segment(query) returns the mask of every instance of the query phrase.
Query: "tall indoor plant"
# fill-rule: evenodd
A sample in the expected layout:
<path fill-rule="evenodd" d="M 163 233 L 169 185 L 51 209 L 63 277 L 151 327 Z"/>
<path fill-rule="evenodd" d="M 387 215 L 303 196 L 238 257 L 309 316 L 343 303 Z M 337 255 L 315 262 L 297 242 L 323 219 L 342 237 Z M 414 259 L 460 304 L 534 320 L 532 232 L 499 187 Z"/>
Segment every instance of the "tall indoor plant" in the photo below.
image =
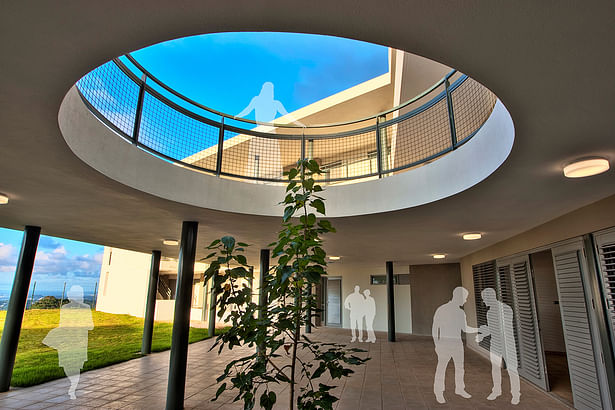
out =
<path fill-rule="evenodd" d="M 205 273 L 207 281 L 213 277 L 213 289 L 217 290 L 216 303 L 219 309 L 219 316 L 227 315 L 225 320 L 231 324 L 230 330 L 218 337 L 212 349 L 218 346 L 220 352 L 225 348 L 232 349 L 237 346 L 247 346 L 255 349 L 254 353 L 231 361 L 217 380 L 220 384 L 215 399 L 228 388 L 239 390 L 235 400 L 244 400 L 244 409 L 253 409 L 257 399 L 262 408 L 271 409 L 278 399 L 270 388 L 271 384 L 287 383 L 289 387 L 289 409 L 331 409 L 337 398 L 330 393 L 334 386 L 318 382 L 319 378 L 327 373 L 334 379 L 345 377 L 354 372 L 347 366 L 363 364 L 367 359 L 353 354 L 363 351 L 338 344 L 315 341 L 301 334 L 301 329 L 310 319 L 310 312 L 318 311 L 312 289 L 326 273 L 326 254 L 322 246 L 321 235 L 336 231 L 328 220 L 317 218 L 316 213 L 325 215 L 324 199 L 317 194 L 323 190 L 313 177 L 322 173 L 315 160 L 299 160 L 296 167 L 284 173 L 288 180 L 284 205 L 283 223 L 276 242 L 269 245 L 273 248 L 272 257 L 278 261 L 269 272 L 260 272 L 264 276 L 262 294 L 266 295 L 267 302 L 260 305 L 252 301 L 252 290 L 247 284 L 253 279 L 244 253 L 247 245 L 227 236 L 212 242 L 209 247 L 213 252 L 205 258 L 211 264 Z"/>

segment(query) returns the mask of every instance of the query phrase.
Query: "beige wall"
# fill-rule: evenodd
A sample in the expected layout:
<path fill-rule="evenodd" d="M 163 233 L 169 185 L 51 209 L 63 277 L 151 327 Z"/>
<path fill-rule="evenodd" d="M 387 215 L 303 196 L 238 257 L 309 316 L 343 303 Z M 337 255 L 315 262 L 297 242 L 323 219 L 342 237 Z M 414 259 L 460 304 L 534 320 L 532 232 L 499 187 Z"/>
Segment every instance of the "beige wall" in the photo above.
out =
<path fill-rule="evenodd" d="M 402 80 L 400 85 L 400 104 L 411 99 L 418 95 L 436 83 L 452 70 L 452 68 L 420 56 L 408 53 L 404 53 L 403 60 L 403 71 Z M 417 105 L 412 105 L 401 111 L 404 113 L 423 104 L 436 95 L 434 94 L 424 101 L 420 101 Z"/>
<path fill-rule="evenodd" d="M 472 265 L 549 245 L 557 242 L 610 227 L 615 225 L 615 194 L 602 200 L 576 210 L 545 223 L 525 232 L 474 253 L 468 255 L 461 259 L 462 284 L 470 293 L 468 301 L 464 307 L 470 325 L 476 325 L 475 296 L 473 290 Z M 477 344 L 473 338 L 468 338 L 468 346 L 478 350 Z"/>
<path fill-rule="evenodd" d="M 461 284 L 460 264 L 456 263 L 443 263 L 441 264 L 435 264 L 413 265 L 409 266 L 412 302 L 411 309 L 412 313 L 413 333 L 420 335 L 431 335 L 432 322 L 434 314 L 437 308 L 451 299 L 453 290 Z"/>
<path fill-rule="evenodd" d="M 144 317 L 147 289 L 151 259 L 151 255 L 115 248 L 105 247 L 101 269 L 101 275 L 97 298 L 96 310 L 109 313 L 124 314 L 140 317 Z"/>
<path fill-rule="evenodd" d="M 332 277 L 342 277 L 342 302 L 350 294 L 354 291 L 354 285 L 360 286 L 362 293 L 365 289 L 369 289 L 372 297 L 374 298 L 376 306 L 376 314 L 373 327 L 375 331 L 387 331 L 387 308 L 386 285 L 370 285 L 370 275 L 385 275 L 385 261 L 382 262 L 382 267 L 379 269 L 366 268 L 362 266 L 354 266 L 344 263 L 343 258 L 341 262 L 331 263 L 328 268 L 328 275 Z M 396 332 L 401 333 L 412 333 L 411 300 L 411 293 L 409 285 L 395 285 L 395 308 Z M 350 328 L 350 311 L 346 309 L 342 309 L 342 328 Z M 394 273 L 407 274 L 407 267 L 398 265 L 394 265 Z"/>

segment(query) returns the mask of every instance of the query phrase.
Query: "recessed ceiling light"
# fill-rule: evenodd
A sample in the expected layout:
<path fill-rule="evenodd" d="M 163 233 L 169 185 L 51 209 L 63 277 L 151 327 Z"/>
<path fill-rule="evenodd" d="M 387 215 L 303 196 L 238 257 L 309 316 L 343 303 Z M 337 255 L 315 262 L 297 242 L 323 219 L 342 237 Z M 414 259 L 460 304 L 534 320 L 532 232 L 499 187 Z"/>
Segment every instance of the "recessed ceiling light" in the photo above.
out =
<path fill-rule="evenodd" d="M 329 256 L 328 258 L 331 260 L 339 260 L 342 258 L 339 256 Z"/>
<path fill-rule="evenodd" d="M 579 160 L 569 164 L 564 167 L 563 171 L 565 176 L 569 178 L 578 178 L 590 176 L 599 174 L 609 170 L 610 166 L 608 160 L 603 158 L 591 158 L 589 159 Z"/>
<path fill-rule="evenodd" d="M 443 259 L 447 256 L 443 254 L 434 254 L 433 257 L 435 259 Z"/>
<path fill-rule="evenodd" d="M 5 194 L 0 194 L 0 205 L 6 204 L 10 201 L 9 200 L 8 196 L 4 195 Z"/>
<path fill-rule="evenodd" d="M 466 240 L 477 240 L 482 238 L 482 235 L 479 233 L 466 233 L 468 234 L 463 234 L 463 239 Z"/>
<path fill-rule="evenodd" d="M 164 245 L 173 246 L 177 246 L 179 242 L 176 240 L 168 239 L 163 240 L 163 242 Z"/>

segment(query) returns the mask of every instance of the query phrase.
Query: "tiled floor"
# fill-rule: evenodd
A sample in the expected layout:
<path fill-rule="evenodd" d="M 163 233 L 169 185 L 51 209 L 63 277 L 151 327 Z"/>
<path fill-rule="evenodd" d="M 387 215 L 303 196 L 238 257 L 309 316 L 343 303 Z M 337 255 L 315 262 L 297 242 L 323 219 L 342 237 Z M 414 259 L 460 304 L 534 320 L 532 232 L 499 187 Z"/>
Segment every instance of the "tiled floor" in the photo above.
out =
<path fill-rule="evenodd" d="M 503 373 L 503 388 L 505 392 L 500 398 L 492 402 L 485 399 L 491 390 L 490 363 L 476 353 L 468 350 L 465 356 L 465 378 L 467 391 L 474 396 L 470 399 L 464 399 L 454 394 L 452 362 L 448 367 L 445 396 L 448 402 L 445 406 L 436 402 L 433 393 L 433 380 L 436 362 L 436 357 L 431 339 L 427 337 L 399 335 L 397 343 L 387 343 L 385 334 L 377 334 L 378 342 L 374 344 L 355 344 L 366 349 L 371 359 L 351 377 L 339 384 L 335 393 L 341 400 L 335 405 L 338 410 L 357 410 L 380 409 L 385 410 L 446 408 L 469 409 L 496 408 L 537 409 L 564 409 L 568 407 L 551 396 L 522 381 L 521 390 L 521 403 L 517 406 L 511 406 L 506 372 Z M 93 408 L 164 409 L 169 353 L 163 352 L 83 374 L 77 392 L 77 400 L 70 400 L 67 395 L 68 381 L 64 379 L 28 388 L 16 389 L 0 394 L 0 408 L 55 409 L 77 408 L 82 409 Z M 199 409 L 242 409 L 239 403 L 231 404 L 234 394 L 225 392 L 218 402 L 210 402 L 217 389 L 215 380 L 229 360 L 242 353 L 234 351 L 218 356 L 215 351 L 208 352 L 212 340 L 190 345 L 185 407 Z M 314 332 L 315 339 L 345 343 L 349 341 L 349 331 L 341 329 L 321 329 Z M 288 408 L 286 391 L 281 385 L 277 390 L 279 409 Z"/>

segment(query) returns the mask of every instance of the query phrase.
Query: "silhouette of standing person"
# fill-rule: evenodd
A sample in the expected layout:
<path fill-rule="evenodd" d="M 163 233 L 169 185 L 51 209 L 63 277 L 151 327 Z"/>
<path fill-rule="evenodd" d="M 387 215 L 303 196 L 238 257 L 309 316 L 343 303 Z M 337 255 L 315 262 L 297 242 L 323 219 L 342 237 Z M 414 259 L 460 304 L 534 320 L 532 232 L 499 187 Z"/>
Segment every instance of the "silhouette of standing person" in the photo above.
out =
<path fill-rule="evenodd" d="M 358 331 L 358 338 L 359 342 L 363 342 L 362 328 L 362 324 L 365 314 L 364 310 L 365 300 L 360 292 L 360 288 L 357 284 L 354 288 L 354 292 L 347 296 L 344 303 L 344 307 L 350 311 L 350 323 L 352 335 L 351 343 L 357 339 L 356 331 Z"/>
<path fill-rule="evenodd" d="M 272 123 L 279 112 L 283 116 L 288 115 L 288 113 L 283 105 L 280 101 L 274 99 L 274 85 L 270 82 L 264 82 L 259 95 L 253 97 L 249 104 L 238 114 L 237 113 L 236 118 L 242 118 L 249 114 L 254 110 L 255 112 L 255 118 L 257 122 L 264 123 Z M 302 127 L 304 125 L 299 123 Z"/>
<path fill-rule="evenodd" d="M 434 380 L 434 393 L 438 403 L 446 403 L 444 397 L 446 368 L 450 360 L 453 359 L 455 370 L 455 393 L 460 396 L 468 399 L 472 396 L 465 391 L 464 374 L 464 349 L 461 337 L 461 332 L 472 333 L 476 333 L 479 329 L 468 326 L 465 313 L 461 308 L 466 301 L 468 296 L 468 290 L 462 287 L 458 287 L 453 290 L 452 299 L 438 308 L 434 315 L 432 329 L 432 335 L 438 360 Z"/>
<path fill-rule="evenodd" d="M 59 366 L 63 367 L 66 375 L 71 383 L 68 392 L 71 399 L 76 399 L 76 389 L 79 382 L 81 368 L 83 367 L 84 362 L 88 360 L 87 352 L 88 342 L 88 331 L 94 328 L 90 306 L 83 303 L 83 287 L 75 285 L 70 288 L 67 296 L 71 302 L 62 306 L 60 310 L 60 323 L 58 327 L 51 330 L 43 340 L 44 344 L 58 350 Z"/>
<path fill-rule="evenodd" d="M 504 303 L 497 300 L 496 293 L 493 288 L 486 288 L 481 292 L 482 300 L 488 308 L 487 315 L 487 326 L 484 325 L 479 328 L 479 334 L 475 337 L 478 343 L 485 337 L 490 336 L 490 357 L 492 365 L 492 374 L 493 388 L 486 400 L 494 400 L 502 394 L 501 382 L 501 374 L 502 358 L 505 361 L 509 377 L 512 397 L 511 403 L 515 405 L 519 403 L 520 399 L 520 381 L 519 381 L 516 344 L 514 336 L 513 317 L 513 312 L 511 307 Z"/>
<path fill-rule="evenodd" d="M 376 311 L 376 307 L 374 298 L 370 296 L 371 293 L 369 289 L 365 289 L 363 293 L 365 297 L 364 305 L 365 323 L 366 321 L 367 342 L 375 343 L 376 339 L 375 334 L 373 328 L 373 322 L 375 317 Z"/>
<path fill-rule="evenodd" d="M 272 178 L 276 179 L 282 177 L 282 167 L 279 141 L 275 139 L 252 137 L 250 140 L 249 147 L 247 169 L 247 174 L 259 178 Z M 283 104 L 279 101 L 274 99 L 274 85 L 270 82 L 265 82 L 262 86 L 260 94 L 252 98 L 250 102 L 235 118 L 242 118 L 254 111 L 255 113 L 255 120 L 260 123 L 269 124 L 273 122 L 278 113 L 283 116 L 289 115 Z M 265 129 L 270 133 L 275 133 L 275 128 Z M 296 124 L 304 127 L 305 125 L 295 120 Z"/>

